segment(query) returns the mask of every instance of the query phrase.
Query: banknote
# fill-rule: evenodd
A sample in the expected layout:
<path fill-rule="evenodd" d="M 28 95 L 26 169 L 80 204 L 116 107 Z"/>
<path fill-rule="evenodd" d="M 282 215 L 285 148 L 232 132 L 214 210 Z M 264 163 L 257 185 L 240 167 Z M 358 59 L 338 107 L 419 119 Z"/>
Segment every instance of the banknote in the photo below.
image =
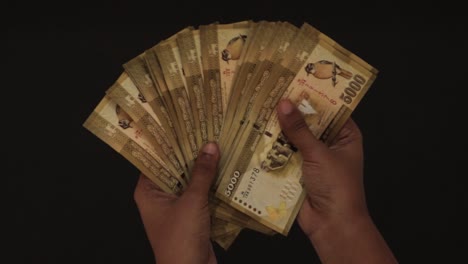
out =
<path fill-rule="evenodd" d="M 159 123 L 158 117 L 153 113 L 146 103 L 144 103 L 144 98 L 138 95 L 138 90 L 130 79 L 129 79 L 124 72 L 117 82 L 119 85 L 113 87 L 108 94 L 111 97 L 121 101 L 125 107 L 130 99 L 133 108 L 140 106 L 140 111 L 137 111 L 135 118 L 141 119 L 138 113 L 143 113 L 141 107 L 144 107 L 147 114 L 157 121 Z M 216 209 L 215 215 L 219 216 L 230 221 L 235 221 L 245 227 L 264 233 L 270 232 L 264 227 L 247 218 L 245 215 L 240 214 L 240 212 L 236 211 L 232 208 L 225 206 L 221 206 Z M 136 100 L 137 96 L 142 100 Z M 129 111 L 135 111 L 135 109 L 129 109 Z M 212 206 L 219 206 L 219 201 L 216 205 Z M 148 120 L 148 117 L 144 118 Z"/>
<path fill-rule="evenodd" d="M 196 48 L 197 56 L 198 54 L 199 65 L 201 72 L 202 77 L 204 80 L 203 71 L 203 66 L 201 56 L 201 45 L 200 36 L 200 32 L 201 31 L 193 29 L 192 32 L 194 43 Z"/>
<path fill-rule="evenodd" d="M 159 85 L 156 85 L 160 90 L 161 95 L 166 98 L 166 102 L 170 105 L 172 101 L 169 93 L 169 89 L 166 85 L 166 83 L 164 80 L 162 69 L 160 67 L 156 54 L 152 54 L 152 50 L 145 53 L 145 57 L 147 64 L 151 70 L 153 75 L 152 79 Z M 234 221 L 237 219 L 237 223 L 246 227 L 265 233 L 269 233 L 269 231 L 264 227 L 260 224 L 254 222 L 256 221 L 249 220 L 247 217 L 243 216 L 239 219 L 240 212 L 235 211 L 233 208 L 221 207 L 217 205 L 215 215 L 220 215 L 224 219 Z M 180 129 L 175 131 L 179 133 L 179 139 L 183 136 Z M 174 126 L 176 127 L 178 123 L 174 122 Z M 171 116 L 175 116 L 176 119 L 177 117 L 176 113 Z M 197 39 L 196 34 L 194 34 L 196 41 Z M 169 111 L 171 111 L 171 107 L 168 107 Z M 178 35 L 182 33 L 179 31 Z"/>
<path fill-rule="evenodd" d="M 164 191 L 168 193 L 180 194 L 185 187 L 185 182 L 169 172 L 166 168 L 167 166 L 153 149 L 147 138 L 142 135 L 142 129 L 136 126 L 125 112 L 115 103 L 106 97 L 104 97 L 83 125 L 87 129 L 123 156 L 132 164 L 148 177 Z"/>
<path fill-rule="evenodd" d="M 187 147 L 187 155 L 189 159 L 188 164 L 190 168 L 198 154 L 200 146 L 197 142 L 194 119 L 190 102 L 185 78 L 182 71 L 182 65 L 179 51 L 176 40 L 176 36 L 185 32 L 190 32 L 189 28 L 177 34 L 173 37 L 158 44 L 153 49 L 160 62 L 163 75 L 168 88 L 168 91 L 172 100 L 176 115 L 174 118 L 179 121 L 179 127 L 181 128 Z"/>
<path fill-rule="evenodd" d="M 252 108 L 256 101 L 258 95 L 263 93 L 264 88 L 268 83 L 269 78 L 275 75 L 271 75 L 273 70 L 283 59 L 293 39 L 297 34 L 298 28 L 291 24 L 287 23 L 279 23 L 278 29 L 270 43 L 266 46 L 259 59 L 259 66 L 254 73 L 252 77 L 246 84 L 242 95 L 249 99 L 238 103 L 237 114 L 239 114 L 236 119 L 241 118 L 240 124 L 244 123 Z"/>
<path fill-rule="evenodd" d="M 160 95 L 157 89 L 145 60 L 145 52 L 123 64 L 124 69 L 140 93 L 139 97 L 142 97 L 151 108 L 154 118 L 157 119 L 160 124 L 166 132 L 169 139 L 174 147 L 178 146 L 177 137 L 174 126 L 170 118 L 164 101 Z"/>
<path fill-rule="evenodd" d="M 242 88 L 242 98 L 246 98 L 246 99 L 238 101 L 236 111 L 232 120 L 237 120 L 240 122 L 231 122 L 229 129 L 230 132 L 226 142 L 223 147 L 223 150 L 228 153 L 233 153 L 231 149 L 233 142 L 239 142 L 235 139 L 240 136 L 240 130 L 244 128 L 245 120 L 249 114 L 259 94 L 263 93 L 263 87 L 267 84 L 269 79 L 275 77 L 272 73 L 273 69 L 281 62 L 294 37 L 296 36 L 298 29 L 293 25 L 289 23 L 277 23 L 272 37 L 266 46 L 263 48 L 258 60 L 255 64 L 249 64 L 257 66 L 249 79 Z M 224 159 L 221 162 L 222 167 L 225 163 Z M 227 157 L 228 161 L 231 157 Z"/>
<path fill-rule="evenodd" d="M 226 220 L 220 219 L 221 218 L 212 217 L 211 220 L 211 228 L 210 226 L 211 232 L 210 231 L 212 239 L 213 238 L 218 237 L 243 228 Z"/>
<path fill-rule="evenodd" d="M 295 39 L 296 47 L 291 46 L 291 52 L 272 73 L 273 78 L 264 87 L 270 87 L 258 95 L 258 103 L 252 106 L 251 114 L 246 120 L 247 126 L 238 144 L 244 146 L 236 149 L 237 154 L 226 170 L 216 191 L 216 196 L 265 225 L 284 235 L 288 233 L 304 198 L 304 193 L 301 178 L 301 169 L 302 159 L 296 148 L 285 137 L 274 114 L 274 108 L 281 97 L 289 98 L 296 103 L 303 114 L 307 124 L 315 136 L 325 141 L 340 129 L 336 122 L 353 111 L 375 78 L 377 71 L 351 53 L 335 43 L 308 24 L 303 25 L 300 37 Z"/>
<path fill-rule="evenodd" d="M 277 96 L 280 94 L 279 90 L 283 90 L 288 86 L 285 82 L 290 82 L 296 73 L 298 72 L 302 62 L 306 59 L 308 55 L 305 51 L 310 49 L 315 46 L 318 31 L 311 27 L 303 26 L 294 38 L 291 45 L 284 45 L 286 48 L 284 58 L 280 63 L 273 63 L 267 60 L 265 63 L 268 67 L 266 68 L 261 66 L 262 58 L 259 59 L 260 62 L 255 74 L 257 78 L 251 77 L 250 84 L 254 91 L 250 91 L 246 90 L 245 93 L 249 92 L 250 94 L 255 93 L 255 98 L 251 98 L 246 102 L 243 103 L 244 107 L 239 107 L 237 117 L 240 122 L 235 127 L 235 123 L 231 128 L 231 135 L 228 142 L 236 142 L 237 146 L 244 146 L 248 138 L 245 134 L 245 130 L 248 129 L 250 122 L 248 118 L 250 113 L 258 113 L 260 107 L 266 104 L 271 107 L 275 106 L 260 99 L 272 92 Z M 242 148 L 229 148 L 233 144 L 225 146 L 225 149 L 229 154 L 228 158 L 221 159 L 221 175 L 225 175 L 228 170 L 235 166 L 235 161 L 242 153 Z M 266 58 L 280 45 L 276 44 L 269 52 L 261 52 L 266 54 L 260 56 Z M 216 187 L 220 183 L 222 178 L 220 176 L 216 182 Z M 244 162 L 249 158 L 244 156 Z M 277 31 L 281 30 L 279 25 Z M 230 161 L 230 165 L 225 162 Z M 247 111 L 246 107 L 251 108 Z"/>
<path fill-rule="evenodd" d="M 153 146 L 162 157 L 171 172 L 175 175 L 180 175 L 186 180 L 186 176 L 188 172 L 178 147 L 174 148 L 172 143 L 169 139 L 166 132 L 161 126 L 160 120 L 153 112 L 150 106 L 146 103 L 146 99 L 142 97 L 138 90 L 126 73 L 123 73 L 114 84 L 106 91 L 107 95 L 123 109 L 127 113 L 134 123 L 143 129 L 141 133 L 147 133 L 153 141 Z"/>
<path fill-rule="evenodd" d="M 177 140 L 187 165 L 189 166 L 194 159 L 192 151 L 188 141 L 187 135 L 185 132 L 185 125 L 183 119 L 181 121 L 178 117 L 182 109 L 180 109 L 177 103 L 177 100 L 173 101 L 172 96 L 165 79 L 162 67 L 155 50 L 156 46 L 146 51 L 145 52 L 145 61 L 147 66 L 150 71 L 151 78 L 155 84 L 155 88 L 157 88 L 157 91 L 163 100 L 166 107 L 169 118 L 171 120 L 177 136 Z M 185 92 L 185 88 L 177 90 L 179 94 Z M 173 90 L 172 94 L 174 94 Z"/>
<path fill-rule="evenodd" d="M 210 235 L 211 240 L 215 242 L 219 245 L 224 249 L 227 250 L 232 243 L 243 228 L 230 222 L 212 216 L 211 222 Z"/>
<path fill-rule="evenodd" d="M 238 229 L 223 235 L 219 236 L 213 238 L 214 241 L 224 249 L 226 250 L 230 247 L 237 237 L 242 229 Z"/>
<path fill-rule="evenodd" d="M 331 143 L 364 96 L 377 76 L 376 69 L 309 24 L 304 23 L 299 27 L 284 21 L 256 21 L 246 20 L 228 24 L 214 23 L 197 27 L 189 26 L 148 48 L 142 53 L 123 63 L 124 72 L 106 92 L 104 97 L 85 122 L 83 126 L 119 153 L 166 192 L 181 195 L 190 182 L 190 171 L 202 146 L 211 141 L 217 141 L 221 151 L 221 155 L 216 180 L 209 194 L 209 207 L 212 218 L 211 239 L 227 250 L 243 229 L 250 229 L 266 235 L 282 234 L 287 235 L 305 197 L 302 176 L 302 156 L 281 130 L 275 109 L 280 99 L 287 98 L 297 106 L 314 136 L 327 144 Z"/>
<path fill-rule="evenodd" d="M 232 84 L 237 68 L 237 63 L 243 53 L 246 41 L 250 36 L 251 30 L 254 23 L 251 21 L 243 21 L 238 23 L 226 24 L 220 24 L 216 25 L 219 68 L 220 74 L 220 96 L 221 102 L 218 107 L 222 109 L 222 113 L 226 112 L 228 101 L 231 95 Z M 223 119 L 219 120 L 223 123 Z"/>
<path fill-rule="evenodd" d="M 115 99 L 119 106 L 121 105 L 123 110 L 127 110 L 127 113 L 133 113 L 128 115 L 133 125 L 134 126 L 139 124 L 150 125 L 154 127 L 158 127 L 152 119 L 151 110 L 149 106 L 143 107 L 145 104 L 136 98 L 138 94 L 138 91 L 124 72 L 119 79 L 107 92 L 108 96 L 113 99 Z M 224 206 L 219 200 L 218 202 L 211 202 L 210 205 L 213 209 L 213 215 L 239 224 L 245 227 L 264 233 L 268 233 L 267 229 L 246 216 L 230 207 Z M 159 138 L 157 143 L 148 143 L 149 147 L 154 148 L 153 146 L 161 146 L 161 147 L 151 152 L 156 153 L 160 153 L 162 156 L 162 160 L 166 160 L 166 165 L 171 172 L 171 166 L 168 166 L 168 160 L 167 156 L 172 157 L 174 156 L 170 145 L 168 145 L 167 139 L 164 139 L 164 135 L 156 128 L 153 128 L 149 130 L 156 130 L 157 136 Z M 185 181 L 186 179 L 181 171 L 176 171 L 175 173 L 180 174 Z M 146 130 L 142 128 L 140 135 L 140 140 Z M 172 159 L 170 162 L 177 162 Z M 153 136 L 149 132 L 148 135 Z"/>
<path fill-rule="evenodd" d="M 261 53 L 271 40 L 273 37 L 276 22 L 261 21 L 254 24 L 251 30 L 251 37 L 246 39 L 245 46 L 236 66 L 236 76 L 232 84 L 232 91 L 229 98 L 228 106 L 226 110 L 224 123 L 222 128 L 222 132 L 219 143 L 222 151 L 224 151 L 226 143 L 229 141 L 228 136 L 232 136 L 230 130 L 232 122 L 236 122 L 234 116 L 237 110 L 239 101 L 241 100 L 242 92 L 246 86 L 245 84 L 249 81 L 259 60 Z"/>
<path fill-rule="evenodd" d="M 189 31 L 183 32 L 177 35 L 177 43 L 180 55 L 182 71 L 185 78 L 185 82 L 191 102 L 192 115 L 194 119 L 194 129 L 196 136 L 198 146 L 205 145 L 208 141 L 208 126 L 206 118 L 206 101 L 203 88 L 203 77 L 201 65 L 201 59 L 199 38 L 196 40 L 195 36 L 199 33 L 193 33 L 193 29 Z"/>
<path fill-rule="evenodd" d="M 223 112 L 225 111 L 230 94 L 237 61 L 240 57 L 245 43 L 250 31 L 252 24 L 249 20 L 241 22 L 221 25 L 215 24 L 200 26 L 200 38 L 204 83 L 205 98 L 207 98 L 207 105 L 209 133 L 209 140 L 219 140 L 224 118 Z"/>
<path fill-rule="evenodd" d="M 264 225 L 258 222 L 247 215 L 239 211 L 213 196 L 210 197 L 210 201 L 209 205 L 211 214 L 216 217 L 230 222 L 235 224 L 243 228 L 247 228 L 267 235 L 272 235 L 277 233 Z"/>
<path fill-rule="evenodd" d="M 168 167 L 158 155 L 149 139 L 141 132 L 143 131 L 115 102 L 105 97 L 85 123 L 84 126 L 123 155 L 130 161 L 154 182 L 166 192 L 180 195 L 185 187 L 185 181 L 177 177 L 171 176 L 170 172 L 163 167 Z M 217 211 L 222 213 L 226 220 L 222 220 L 218 218 L 212 218 L 216 225 L 214 234 L 222 235 L 241 228 L 232 223 L 233 218 L 229 211 L 234 209 L 224 210 L 218 207 Z M 240 214 L 236 210 L 233 214 Z"/>

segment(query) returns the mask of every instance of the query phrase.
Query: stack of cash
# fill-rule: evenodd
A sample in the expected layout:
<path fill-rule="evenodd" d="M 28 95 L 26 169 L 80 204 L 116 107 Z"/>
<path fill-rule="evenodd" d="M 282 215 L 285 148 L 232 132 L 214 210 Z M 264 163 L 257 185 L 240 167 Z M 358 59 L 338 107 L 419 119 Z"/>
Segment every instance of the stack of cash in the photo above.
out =
<path fill-rule="evenodd" d="M 275 108 L 280 99 L 289 98 L 303 114 L 307 124 L 315 136 L 327 144 L 331 142 L 376 78 L 377 70 L 307 23 L 299 28 L 287 22 L 243 21 L 230 24 L 213 24 L 186 28 L 164 40 L 123 64 L 123 72 L 85 122 L 83 126 L 122 155 L 165 192 L 180 195 L 190 181 L 190 172 L 201 147 L 208 142 L 216 141 L 222 153 L 217 177 L 210 194 L 212 217 L 212 239 L 227 249 L 244 227 L 269 235 L 279 233 L 287 236 L 305 196 L 301 179 L 301 155 L 280 130 Z"/>

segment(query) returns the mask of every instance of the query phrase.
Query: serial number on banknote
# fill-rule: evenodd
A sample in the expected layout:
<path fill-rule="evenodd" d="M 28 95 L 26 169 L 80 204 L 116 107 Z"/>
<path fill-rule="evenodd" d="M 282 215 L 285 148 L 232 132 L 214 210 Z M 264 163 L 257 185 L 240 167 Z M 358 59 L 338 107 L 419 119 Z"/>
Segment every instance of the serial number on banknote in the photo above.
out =
<path fill-rule="evenodd" d="M 246 190 L 241 192 L 242 195 L 244 199 L 248 197 L 252 190 L 252 188 L 258 177 L 258 173 L 260 172 L 260 168 L 253 168 L 249 178 Z M 230 196 L 232 193 L 232 191 L 237 183 L 240 175 L 240 171 L 235 171 L 225 191 L 225 195 Z"/>

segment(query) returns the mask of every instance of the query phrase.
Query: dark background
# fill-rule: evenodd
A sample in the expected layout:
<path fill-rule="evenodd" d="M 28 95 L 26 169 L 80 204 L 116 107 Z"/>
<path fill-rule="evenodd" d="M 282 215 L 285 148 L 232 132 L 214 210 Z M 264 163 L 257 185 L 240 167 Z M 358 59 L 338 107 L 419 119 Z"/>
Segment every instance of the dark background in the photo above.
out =
<path fill-rule="evenodd" d="M 20 1 L 7 2 L 3 17 L 6 25 L 6 47 L 2 52 L 7 58 L 3 75 L 2 126 L 7 169 L 1 178 L 6 179 L 7 218 L 12 220 L 12 225 L 7 225 L 7 252 L 13 254 L 14 263 L 153 263 L 153 256 L 132 197 L 139 171 L 81 125 L 122 71 L 122 64 L 186 26 L 207 24 L 216 21 L 227 23 L 248 19 L 259 20 L 284 20 L 300 26 L 305 20 L 380 70 L 378 78 L 352 116 L 363 131 L 365 152 L 365 183 L 369 209 L 373 219 L 401 263 L 425 262 L 458 263 L 466 261 L 467 234 L 463 217 L 467 210 L 466 184 L 467 146 L 466 131 L 462 126 L 466 122 L 467 30 L 462 8 L 447 2 L 417 4 L 413 7 L 397 4 L 325 1 L 283 2 L 276 4 L 269 1 L 220 1 L 211 3 L 188 1 L 149 2 L 99 1 L 88 4 L 27 3 Z M 311 245 L 295 224 L 289 235 L 269 237 L 250 231 L 243 231 L 227 252 L 216 247 L 219 263 L 317 263 L 318 259 Z"/>

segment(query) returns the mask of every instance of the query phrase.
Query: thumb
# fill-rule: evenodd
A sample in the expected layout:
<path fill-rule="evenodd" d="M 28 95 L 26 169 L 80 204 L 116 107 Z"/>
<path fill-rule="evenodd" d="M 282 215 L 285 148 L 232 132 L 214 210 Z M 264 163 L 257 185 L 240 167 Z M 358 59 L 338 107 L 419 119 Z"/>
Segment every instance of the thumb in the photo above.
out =
<path fill-rule="evenodd" d="M 219 159 L 219 151 L 218 147 L 216 143 L 207 143 L 202 149 L 199 154 L 195 162 L 192 172 L 191 181 L 185 192 L 187 194 L 195 195 L 208 198 L 208 193 L 210 189 L 212 183 L 216 175 L 217 171 L 217 167 Z"/>
<path fill-rule="evenodd" d="M 279 102 L 277 109 L 279 122 L 283 132 L 289 141 L 295 145 L 299 149 L 302 154 L 304 161 L 319 161 L 326 150 L 326 146 L 316 138 L 309 129 L 300 111 L 293 105 L 291 101 L 287 99 L 284 99 Z"/>

